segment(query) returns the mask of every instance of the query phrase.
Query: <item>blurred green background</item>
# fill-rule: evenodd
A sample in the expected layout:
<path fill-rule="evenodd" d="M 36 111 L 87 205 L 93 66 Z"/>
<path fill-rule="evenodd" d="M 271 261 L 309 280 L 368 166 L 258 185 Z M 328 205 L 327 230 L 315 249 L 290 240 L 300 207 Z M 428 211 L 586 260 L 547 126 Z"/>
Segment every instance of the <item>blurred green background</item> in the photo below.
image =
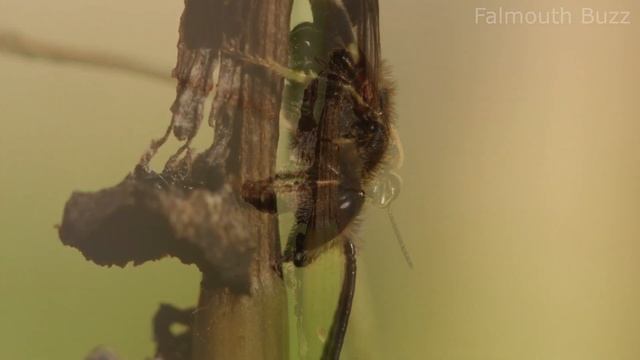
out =
<path fill-rule="evenodd" d="M 367 350 L 362 359 L 517 360 L 640 359 L 640 122 L 639 25 L 490 26 L 474 24 L 475 6 L 535 10 L 561 6 L 574 11 L 589 6 L 604 10 L 628 9 L 640 17 L 640 3 L 620 0 L 582 1 L 504 1 L 381 0 L 383 52 L 393 69 L 398 85 L 398 122 L 406 153 L 403 190 L 393 209 L 416 265 L 412 271 L 405 264 L 384 211 L 373 208 L 367 211 L 361 234 L 361 275 L 348 346 Z M 61 246 L 54 227 L 61 219 L 63 204 L 73 190 L 94 190 L 116 184 L 132 167 L 150 140 L 164 131 L 175 90 L 169 85 L 135 76 L 74 65 L 62 65 L 0 54 L 0 321 L 0 359 L 80 359 L 96 344 L 109 344 L 127 359 L 141 359 L 153 353 L 150 320 L 160 301 L 188 307 L 197 301 L 198 271 L 169 259 L 135 268 L 103 269 L 85 261 L 77 251 Z M 169 72 L 175 61 L 178 21 L 183 2 L 69 0 L 49 1 L 1 0 L 0 30 L 10 29 L 47 41 L 130 55 Z"/>

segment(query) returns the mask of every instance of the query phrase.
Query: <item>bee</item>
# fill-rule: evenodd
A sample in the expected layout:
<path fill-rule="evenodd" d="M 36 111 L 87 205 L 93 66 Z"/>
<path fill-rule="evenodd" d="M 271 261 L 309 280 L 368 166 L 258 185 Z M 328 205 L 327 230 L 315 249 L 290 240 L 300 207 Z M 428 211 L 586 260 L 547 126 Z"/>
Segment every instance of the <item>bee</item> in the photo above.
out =
<path fill-rule="evenodd" d="M 274 178 L 244 183 L 242 191 L 243 199 L 261 211 L 278 212 L 277 195 L 296 194 L 295 222 L 289 234 L 282 261 L 300 267 L 308 266 L 329 247 L 340 246 L 345 257 L 344 274 L 338 304 L 322 355 L 322 360 L 339 359 L 347 328 L 356 284 L 356 247 L 353 241 L 353 228 L 368 196 L 377 196 L 384 207 L 388 204 L 384 182 L 374 182 L 375 175 L 383 166 L 391 144 L 398 137 L 392 125 L 393 113 L 392 100 L 394 92 L 380 60 L 378 0 L 310 0 L 314 20 L 297 25 L 290 34 L 291 50 L 290 67 L 286 68 L 265 60 L 245 57 L 247 61 L 270 68 L 284 76 L 303 91 L 302 100 L 294 109 L 298 118 L 291 136 L 291 149 L 297 164 L 297 170 L 278 173 Z M 370 195 L 366 193 L 369 188 L 374 189 Z"/>

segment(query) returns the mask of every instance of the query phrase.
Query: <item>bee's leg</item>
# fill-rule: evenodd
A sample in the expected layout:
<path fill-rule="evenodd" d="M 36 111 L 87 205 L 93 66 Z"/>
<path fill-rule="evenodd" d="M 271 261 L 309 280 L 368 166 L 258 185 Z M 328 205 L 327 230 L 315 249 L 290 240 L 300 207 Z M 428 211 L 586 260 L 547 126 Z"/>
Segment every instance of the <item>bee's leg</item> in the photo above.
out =
<path fill-rule="evenodd" d="M 250 64 L 265 68 L 286 79 L 292 82 L 300 84 L 304 86 L 308 85 L 312 81 L 318 76 L 312 71 L 303 71 L 292 69 L 273 60 L 267 59 L 244 53 L 232 48 L 223 48 L 223 53 L 232 57 Z"/>
<path fill-rule="evenodd" d="M 258 210 L 270 213 L 276 213 L 278 209 L 277 206 L 277 202 L 273 178 L 269 178 L 264 180 L 252 181 L 248 181 L 242 184 L 241 195 L 244 200 L 245 201 L 250 204 Z"/>
<path fill-rule="evenodd" d="M 292 207 L 290 203 L 295 203 L 295 196 L 301 197 L 303 193 L 308 192 L 308 185 L 304 180 L 306 175 L 302 172 L 280 172 L 273 177 L 266 179 L 254 181 L 248 181 L 243 184 L 241 191 L 242 198 L 257 209 L 264 212 L 274 213 L 278 212 L 283 213 L 292 211 Z M 276 195 L 285 196 L 285 201 L 281 204 L 277 204 Z"/>
<path fill-rule="evenodd" d="M 334 319 L 322 355 L 322 360 L 336 360 L 340 359 L 340 355 L 346 333 L 354 296 L 356 283 L 356 251 L 355 246 L 351 239 L 347 239 L 344 243 L 345 266 L 343 281 L 337 308 L 334 315 Z"/>
<path fill-rule="evenodd" d="M 313 214 L 312 207 L 312 201 L 309 189 L 306 187 L 300 197 L 297 209 L 295 215 L 295 222 L 289 233 L 287 243 L 284 250 L 283 257 L 283 262 L 291 262 L 297 267 L 303 267 L 307 265 L 311 262 L 311 258 L 307 256 L 306 247 L 307 235 L 307 231 L 312 221 Z"/>

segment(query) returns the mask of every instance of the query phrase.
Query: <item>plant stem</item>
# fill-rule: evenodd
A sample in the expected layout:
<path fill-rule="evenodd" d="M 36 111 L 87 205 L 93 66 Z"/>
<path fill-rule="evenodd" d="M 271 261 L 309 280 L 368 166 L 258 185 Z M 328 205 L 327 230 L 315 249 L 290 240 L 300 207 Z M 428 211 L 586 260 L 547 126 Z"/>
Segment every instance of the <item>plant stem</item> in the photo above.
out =
<path fill-rule="evenodd" d="M 204 275 L 200 298 L 193 328 L 193 359 L 281 360 L 288 358 L 287 299 L 280 269 L 281 254 L 277 216 L 246 207 L 243 212 L 252 235 L 257 242 L 257 249 L 250 267 L 250 282 L 247 293 L 222 286 L 218 287 Z M 279 130 L 279 118 L 283 80 L 268 70 L 228 58 L 222 54 L 212 113 L 216 137 L 210 152 L 209 162 L 222 164 L 227 180 L 238 193 L 243 183 L 270 178 L 275 174 L 276 155 Z M 232 7 L 237 13 L 228 16 L 238 16 L 239 27 L 229 27 L 224 35 L 228 46 L 234 46 L 239 50 L 283 64 L 287 63 L 288 36 L 291 0 L 241 0 Z"/>

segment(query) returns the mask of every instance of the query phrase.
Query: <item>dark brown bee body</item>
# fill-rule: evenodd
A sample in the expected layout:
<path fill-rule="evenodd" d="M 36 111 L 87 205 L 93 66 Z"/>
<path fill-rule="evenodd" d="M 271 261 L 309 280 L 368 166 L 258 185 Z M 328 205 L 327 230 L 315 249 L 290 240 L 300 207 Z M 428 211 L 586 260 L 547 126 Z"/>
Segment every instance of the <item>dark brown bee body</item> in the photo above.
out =
<path fill-rule="evenodd" d="M 339 49 L 332 52 L 325 68 L 306 88 L 297 129 L 293 137 L 293 150 L 303 168 L 304 181 L 311 185 L 304 189 L 307 194 L 299 194 L 300 200 L 296 214 L 296 225 L 290 235 L 287 258 L 292 260 L 296 266 L 305 266 L 329 242 L 340 237 L 359 214 L 364 203 L 364 188 L 383 158 L 389 142 L 389 124 L 383 112 L 368 105 L 374 102 L 366 72 L 367 66 L 362 55 L 357 62 L 347 49 Z"/>

